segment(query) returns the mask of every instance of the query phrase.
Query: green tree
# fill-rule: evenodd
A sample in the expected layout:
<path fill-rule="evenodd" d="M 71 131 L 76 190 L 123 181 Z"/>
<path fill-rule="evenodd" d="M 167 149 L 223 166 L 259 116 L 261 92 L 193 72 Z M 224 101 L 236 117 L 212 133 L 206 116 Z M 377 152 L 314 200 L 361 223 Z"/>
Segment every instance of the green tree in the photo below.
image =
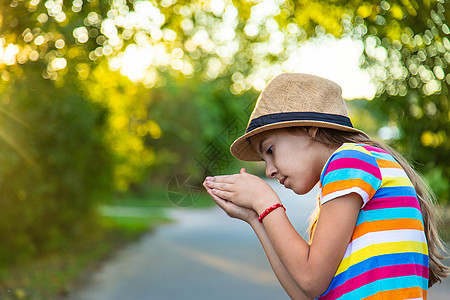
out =
<path fill-rule="evenodd" d="M 1 172 L 2 204 L 7 218 L 2 219 L 0 227 L 9 246 L 3 255 L 11 255 L 11 249 L 31 249 L 27 255 L 58 245 L 63 232 L 75 233 L 74 218 L 91 210 L 96 187 L 103 186 L 106 191 L 112 174 L 115 188 L 124 190 L 152 175 L 161 174 L 167 176 L 177 171 L 202 172 L 194 162 L 212 142 L 229 156 L 227 143 L 217 143 L 234 118 L 239 117 L 242 130 L 246 119 L 242 114 L 268 80 L 283 70 L 283 65 L 306 40 L 325 36 L 350 37 L 363 41 L 364 67 L 371 72 L 379 91 L 375 98 L 362 106 L 378 119 L 380 125 L 398 129 L 399 135 L 392 138 L 392 144 L 410 157 L 427 177 L 444 202 L 449 196 L 449 107 L 448 98 L 450 79 L 449 3 L 443 0 L 344 1 L 340 0 L 209 1 L 166 0 L 162 1 L 138 0 L 13 0 L 0 2 L 0 60 L 2 129 L 0 133 L 2 167 Z M 26 220 L 17 226 L 16 237 L 7 229 L 19 218 Z M 43 219 L 50 224 L 45 233 L 35 228 Z M 139 68 L 129 68 L 136 63 L 140 57 Z"/>
<path fill-rule="evenodd" d="M 222 77 L 229 78 L 231 92 L 241 94 L 253 89 L 260 90 L 268 79 L 282 71 L 281 65 L 301 43 L 311 38 L 330 35 L 340 38 L 348 35 L 364 42 L 364 65 L 371 73 L 378 87 L 377 98 L 366 105 L 382 121 L 382 125 L 396 126 L 401 134 L 392 143 L 418 163 L 420 170 L 426 174 L 437 168 L 444 179 L 439 189 L 442 198 L 448 198 L 448 186 L 449 168 L 444 162 L 448 160 L 448 85 L 450 81 L 448 71 L 450 45 L 448 20 L 450 11 L 448 1 L 441 0 L 343 1 L 302 1 L 286 0 L 264 1 L 187 1 L 183 0 L 145 1 L 107 0 L 77 1 L 48 0 L 44 1 L 14 1 L 1 3 L 2 18 L 0 32 L 5 45 L 13 44 L 20 48 L 16 58 L 19 65 L 40 59 L 47 65 L 42 71 L 45 78 L 59 80 L 71 67 L 78 72 L 80 78 L 87 79 L 96 63 L 106 58 L 110 66 L 149 88 L 164 86 L 169 75 L 175 78 L 196 76 L 208 81 Z M 140 74 L 134 70 L 127 70 L 127 62 L 123 59 L 140 51 L 148 53 Z M 7 67 L 1 76 L 8 79 Z"/>
<path fill-rule="evenodd" d="M 179 173 L 186 172 L 196 176 L 200 185 L 205 175 L 226 174 L 237 169 L 239 162 L 230 154 L 229 147 L 233 140 L 243 133 L 247 124 L 247 120 L 256 99 L 256 93 L 247 93 L 240 96 L 233 95 L 229 89 L 230 83 L 229 79 L 223 78 L 208 82 L 204 82 L 200 79 L 194 78 L 180 81 L 170 80 L 164 88 L 153 88 L 148 95 L 152 100 L 148 107 L 148 115 L 161 126 L 162 136 L 158 139 L 147 139 L 147 144 L 158 150 L 157 154 L 158 160 L 157 165 L 150 174 L 151 180 L 167 184 L 171 177 Z"/>
<path fill-rule="evenodd" d="M 105 56 L 118 51 L 124 46 L 123 39 L 119 41 L 114 39 L 107 21 L 103 22 L 117 6 L 126 1 L 83 1 L 41 0 L 39 1 L 5 1 L 0 4 L 0 45 L 17 53 L 9 58 L 5 55 L 0 63 L 0 73 L 3 80 L 8 81 L 23 77 L 31 82 L 44 78 L 54 82 L 57 87 L 64 87 L 69 82 L 76 84 L 82 93 L 76 92 L 84 99 L 102 107 L 106 113 L 104 120 L 106 127 L 104 142 L 113 156 L 113 174 L 115 189 L 126 190 L 131 183 L 139 182 L 155 161 L 154 150 L 144 146 L 144 136 L 148 133 L 155 139 L 161 135 L 158 124 L 146 117 L 146 107 L 148 99 L 141 101 L 145 89 L 136 86 L 126 78 L 109 69 Z M 25 72 L 31 65 L 37 71 L 32 74 Z M 121 13 L 128 10 L 128 6 L 121 6 Z"/>
<path fill-rule="evenodd" d="M 104 116 L 105 112 L 95 105 L 84 100 L 75 84 L 68 83 L 62 88 L 39 76 L 33 76 L 37 69 L 28 66 L 24 68 L 27 75 L 15 79 L 6 86 L 2 86 L 0 101 L 0 157 L 2 164 L 0 171 L 0 206 L 2 211 L 0 239 L 4 245 L 0 251 L 0 264 L 9 263 L 38 254 L 64 247 L 69 240 L 80 237 L 88 231 L 95 215 L 95 204 L 105 197 L 110 189 L 109 153 L 103 144 Z"/>
<path fill-rule="evenodd" d="M 446 163 L 450 158 L 450 142 L 447 135 L 450 130 L 449 100 L 450 68 L 450 46 L 448 21 L 450 17 L 448 1 L 394 1 L 380 3 L 366 20 L 368 32 L 364 37 L 366 48 L 366 66 L 372 69 L 373 76 L 381 84 L 376 99 L 366 105 L 386 125 L 397 126 L 400 135 L 392 140 L 393 145 L 408 156 L 425 176 L 442 202 L 448 201 L 450 194 L 450 166 Z"/>

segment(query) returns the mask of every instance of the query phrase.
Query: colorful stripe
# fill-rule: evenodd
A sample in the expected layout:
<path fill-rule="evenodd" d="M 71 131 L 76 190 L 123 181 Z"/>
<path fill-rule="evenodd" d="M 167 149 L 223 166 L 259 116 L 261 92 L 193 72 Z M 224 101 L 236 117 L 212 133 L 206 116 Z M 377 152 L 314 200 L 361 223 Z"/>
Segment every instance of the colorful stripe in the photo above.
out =
<path fill-rule="evenodd" d="M 385 292 L 385 296 L 389 290 L 390 291 L 400 289 L 404 289 L 403 292 L 407 292 L 411 289 L 421 288 L 419 289 L 426 290 L 428 287 L 428 279 L 424 278 L 420 276 L 412 275 L 413 276 L 392 277 L 383 279 L 373 282 L 366 284 L 355 290 L 347 294 L 340 298 L 341 300 L 347 299 L 351 300 L 358 299 L 363 299 L 369 296 L 372 296 L 378 292 Z M 404 299 L 402 295 L 401 297 L 396 299 Z M 393 299 L 388 297 L 387 299 Z"/>
<path fill-rule="evenodd" d="M 420 230 L 415 230 L 404 229 L 400 230 L 391 230 L 387 236 L 385 232 L 373 232 L 369 233 L 363 238 L 358 238 L 351 241 L 343 257 L 344 258 L 350 256 L 350 254 L 376 243 L 401 242 L 405 242 L 412 241 L 426 243 L 426 239 L 425 238 Z"/>
<path fill-rule="evenodd" d="M 359 159 L 349 158 L 336 158 L 328 165 L 327 172 L 331 173 L 332 172 L 336 170 L 349 169 L 344 171 L 349 172 L 352 170 L 350 169 L 355 169 L 364 171 L 369 174 L 376 174 L 380 173 L 380 171 L 376 165 L 371 164 Z M 377 178 L 381 179 L 381 176 L 377 176 Z M 330 175 L 332 174 L 327 174 Z"/>
<path fill-rule="evenodd" d="M 371 257 L 359 263 L 354 264 L 347 269 L 347 271 L 341 273 L 335 276 L 327 291 L 323 294 L 326 294 L 351 278 L 358 276 L 370 270 L 382 267 L 398 264 L 414 264 L 423 266 L 428 268 L 428 256 L 418 253 L 402 253 L 388 254 Z M 424 278 L 428 278 L 428 273 L 425 273 L 426 277 Z"/>
<path fill-rule="evenodd" d="M 321 205 L 336 198 L 352 193 L 358 193 L 364 201 L 351 240 L 329 287 L 319 299 L 426 299 L 428 284 L 428 247 L 424 231 L 423 218 L 415 190 L 406 173 L 395 159 L 387 152 L 373 146 L 345 143 L 328 160 L 321 174 L 319 195 Z"/>
<path fill-rule="evenodd" d="M 373 185 L 362 178 L 359 178 L 355 179 L 349 179 L 340 181 L 336 181 L 329 183 L 324 186 L 323 185 L 322 191 L 323 195 L 325 195 L 333 192 L 337 190 L 341 190 L 350 189 L 355 186 L 358 187 L 367 192 L 368 195 L 372 196 L 374 195 L 376 191 L 373 187 Z"/>
<path fill-rule="evenodd" d="M 364 207 L 363 211 L 375 210 L 379 209 L 392 208 L 406 207 L 411 208 L 415 208 L 419 210 L 420 211 L 421 209 L 416 197 L 407 196 L 404 196 L 400 197 L 390 197 L 373 199 Z"/>
<path fill-rule="evenodd" d="M 401 265 L 393 265 L 376 268 L 368 271 L 357 276 L 352 277 L 347 281 L 345 285 L 341 285 L 333 290 L 329 292 L 328 296 L 332 299 L 336 299 L 367 284 L 374 282 L 378 280 L 386 279 L 390 277 L 395 277 L 410 276 L 420 274 L 425 274 L 428 268 L 427 266 L 412 264 L 405 264 Z"/>
<path fill-rule="evenodd" d="M 365 190 L 362 189 L 358 187 L 354 187 L 344 190 L 340 190 L 335 192 L 329 193 L 325 196 L 321 196 L 321 203 L 324 203 L 328 201 L 344 195 L 347 195 L 351 193 L 356 193 L 360 195 L 363 200 L 364 204 L 368 201 L 370 197 Z"/>
<path fill-rule="evenodd" d="M 353 234 L 352 239 L 355 239 L 370 232 L 379 231 L 386 231 L 393 230 L 408 229 L 424 231 L 424 227 L 422 221 L 412 218 L 408 219 L 399 219 L 381 220 L 375 221 L 365 222 L 355 227 L 354 233 Z"/>
<path fill-rule="evenodd" d="M 380 255 L 409 252 L 424 254 L 428 255 L 427 245 L 426 243 L 411 241 L 406 242 L 402 240 L 401 242 L 377 244 L 373 244 L 361 250 L 355 252 L 350 255 L 342 260 L 336 272 L 336 275 L 340 274 L 348 269 L 350 265 L 361 262 L 373 256 Z"/>
<path fill-rule="evenodd" d="M 368 222 L 375 221 L 392 219 L 397 218 L 402 219 L 413 218 L 422 221 L 422 216 L 421 211 L 416 208 L 406 207 L 397 207 L 393 208 L 382 208 L 378 210 L 374 210 L 364 211 L 359 214 L 356 225 L 357 226 L 364 222 Z"/>
<path fill-rule="evenodd" d="M 380 299 L 378 300 L 389 299 L 408 299 L 412 300 L 427 299 L 427 289 L 423 289 L 419 287 L 414 287 L 410 288 L 396 289 L 391 290 L 383 291 L 377 293 L 369 297 L 364 298 L 364 300 L 375 300 Z"/>
<path fill-rule="evenodd" d="M 375 199 L 380 198 L 390 197 L 395 196 L 393 197 L 404 196 L 416 197 L 416 193 L 414 187 L 410 186 L 400 187 L 401 186 L 397 187 L 380 187 L 377 191 L 376 195 L 374 197 Z"/>

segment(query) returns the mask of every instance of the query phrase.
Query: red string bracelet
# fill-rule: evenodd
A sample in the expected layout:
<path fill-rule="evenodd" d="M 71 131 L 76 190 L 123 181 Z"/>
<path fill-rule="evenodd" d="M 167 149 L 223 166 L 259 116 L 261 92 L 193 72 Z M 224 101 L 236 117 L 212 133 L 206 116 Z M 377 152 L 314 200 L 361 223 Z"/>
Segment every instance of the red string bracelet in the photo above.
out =
<path fill-rule="evenodd" d="M 261 214 L 258 218 L 259 222 L 262 223 L 263 218 L 268 215 L 268 214 L 274 210 L 279 207 L 282 207 L 286 212 L 286 208 L 280 203 L 277 203 L 272 206 L 268 208 L 263 212 Z"/>

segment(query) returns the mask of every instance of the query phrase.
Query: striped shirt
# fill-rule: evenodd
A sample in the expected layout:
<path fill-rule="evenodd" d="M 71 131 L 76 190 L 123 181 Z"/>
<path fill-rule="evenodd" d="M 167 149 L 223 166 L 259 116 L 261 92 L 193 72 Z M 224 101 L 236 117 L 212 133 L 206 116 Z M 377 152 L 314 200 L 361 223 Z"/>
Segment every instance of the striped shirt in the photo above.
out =
<path fill-rule="evenodd" d="M 425 235 L 422 215 L 414 187 L 399 163 L 386 151 L 371 146 L 360 144 L 344 143 L 327 161 L 320 178 L 320 205 L 341 196 L 352 193 L 360 194 L 363 202 L 351 240 L 329 287 L 318 299 L 426 299 L 428 286 L 429 263 L 427 243 Z"/>

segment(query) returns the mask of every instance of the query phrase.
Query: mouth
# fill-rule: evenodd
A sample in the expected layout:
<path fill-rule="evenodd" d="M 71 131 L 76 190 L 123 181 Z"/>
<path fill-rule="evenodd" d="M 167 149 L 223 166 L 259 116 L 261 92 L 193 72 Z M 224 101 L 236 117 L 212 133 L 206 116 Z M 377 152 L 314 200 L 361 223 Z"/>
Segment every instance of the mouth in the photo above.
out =
<path fill-rule="evenodd" d="M 280 180 L 280 184 L 284 185 L 284 183 L 286 179 L 286 177 L 285 177 Z"/>

